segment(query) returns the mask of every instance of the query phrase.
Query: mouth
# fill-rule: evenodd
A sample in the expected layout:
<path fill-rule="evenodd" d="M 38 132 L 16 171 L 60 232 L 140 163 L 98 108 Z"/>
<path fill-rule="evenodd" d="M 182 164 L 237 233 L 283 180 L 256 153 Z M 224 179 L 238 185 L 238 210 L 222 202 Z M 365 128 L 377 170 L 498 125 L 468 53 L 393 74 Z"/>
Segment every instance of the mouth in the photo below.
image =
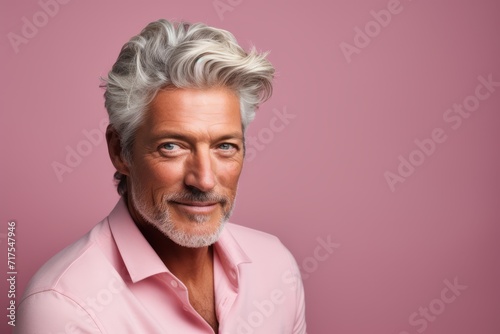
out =
<path fill-rule="evenodd" d="M 182 210 L 193 214 L 207 214 L 212 212 L 216 207 L 219 203 L 220 202 L 213 202 L 191 201 L 172 201 L 173 205 L 174 204 Z"/>

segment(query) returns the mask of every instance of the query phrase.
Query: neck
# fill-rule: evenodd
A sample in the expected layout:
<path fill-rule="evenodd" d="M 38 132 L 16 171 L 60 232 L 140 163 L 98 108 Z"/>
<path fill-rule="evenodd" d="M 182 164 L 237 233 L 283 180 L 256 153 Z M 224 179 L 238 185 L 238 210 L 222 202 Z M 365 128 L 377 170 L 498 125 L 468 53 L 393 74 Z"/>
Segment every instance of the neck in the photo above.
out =
<path fill-rule="evenodd" d="M 190 248 L 181 246 L 175 243 L 153 227 L 154 236 L 145 231 L 143 233 L 147 239 L 168 269 L 178 278 L 187 285 L 201 281 L 207 278 L 207 273 L 212 272 L 213 264 L 213 250 L 212 246 L 196 248 Z"/>

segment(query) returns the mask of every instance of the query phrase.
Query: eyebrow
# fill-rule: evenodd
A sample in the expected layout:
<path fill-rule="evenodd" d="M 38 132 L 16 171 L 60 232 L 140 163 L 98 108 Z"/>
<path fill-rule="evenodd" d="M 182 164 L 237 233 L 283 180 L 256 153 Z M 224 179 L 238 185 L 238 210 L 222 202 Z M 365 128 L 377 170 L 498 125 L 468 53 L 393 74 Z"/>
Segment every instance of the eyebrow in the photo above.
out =
<path fill-rule="evenodd" d="M 168 131 L 157 134 L 154 134 L 151 139 L 155 142 L 164 139 L 174 139 L 186 141 L 194 141 L 194 137 L 184 133 L 175 132 L 171 131 Z M 216 137 L 215 136 L 215 141 L 218 141 L 232 139 L 237 139 L 243 141 L 243 134 L 239 132 L 234 132 L 230 133 L 224 134 L 223 135 Z"/>

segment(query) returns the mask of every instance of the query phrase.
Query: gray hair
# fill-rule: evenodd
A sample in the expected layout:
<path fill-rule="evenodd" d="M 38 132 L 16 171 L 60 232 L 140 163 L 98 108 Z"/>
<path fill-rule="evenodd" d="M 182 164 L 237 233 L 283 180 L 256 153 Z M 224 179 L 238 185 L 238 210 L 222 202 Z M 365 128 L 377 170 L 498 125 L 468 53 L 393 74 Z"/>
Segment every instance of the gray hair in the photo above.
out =
<path fill-rule="evenodd" d="M 225 86 L 234 91 L 239 98 L 243 131 L 255 117 L 255 112 L 259 105 L 272 95 L 272 81 L 274 74 L 274 68 L 266 58 L 267 53 L 259 53 L 253 48 L 247 53 L 237 43 L 236 39 L 230 32 L 203 24 L 173 23 L 163 19 L 147 24 L 140 34 L 131 38 L 122 48 L 117 60 L 102 85 L 105 89 L 105 106 L 108 112 L 110 124 L 117 132 L 120 137 L 123 158 L 130 162 L 135 131 L 142 121 L 145 113 L 158 91 L 168 86 L 180 88 L 208 88 L 216 86 Z M 116 171 L 115 178 L 118 182 L 118 191 L 122 196 L 126 191 L 125 176 Z"/>

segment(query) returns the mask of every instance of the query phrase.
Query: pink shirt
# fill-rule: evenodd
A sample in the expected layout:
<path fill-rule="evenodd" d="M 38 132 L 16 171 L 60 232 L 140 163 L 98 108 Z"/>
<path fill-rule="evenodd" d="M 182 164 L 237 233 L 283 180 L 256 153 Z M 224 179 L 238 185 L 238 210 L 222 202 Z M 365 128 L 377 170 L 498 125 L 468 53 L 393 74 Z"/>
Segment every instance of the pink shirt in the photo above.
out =
<path fill-rule="evenodd" d="M 15 333 L 28 334 L 94 333 L 133 334 L 172 333 L 176 334 L 195 333 L 213 333 L 212 329 L 190 304 L 186 287 L 167 268 L 133 222 L 124 201 L 120 200 L 110 215 L 98 224 L 85 236 L 56 255 L 43 266 L 31 280 L 18 307 Z M 219 323 L 219 333 L 238 334 L 255 334 L 306 333 L 304 293 L 297 264 L 290 253 L 274 236 L 244 227 L 228 223 L 214 247 L 214 283 L 216 312 Z"/>

